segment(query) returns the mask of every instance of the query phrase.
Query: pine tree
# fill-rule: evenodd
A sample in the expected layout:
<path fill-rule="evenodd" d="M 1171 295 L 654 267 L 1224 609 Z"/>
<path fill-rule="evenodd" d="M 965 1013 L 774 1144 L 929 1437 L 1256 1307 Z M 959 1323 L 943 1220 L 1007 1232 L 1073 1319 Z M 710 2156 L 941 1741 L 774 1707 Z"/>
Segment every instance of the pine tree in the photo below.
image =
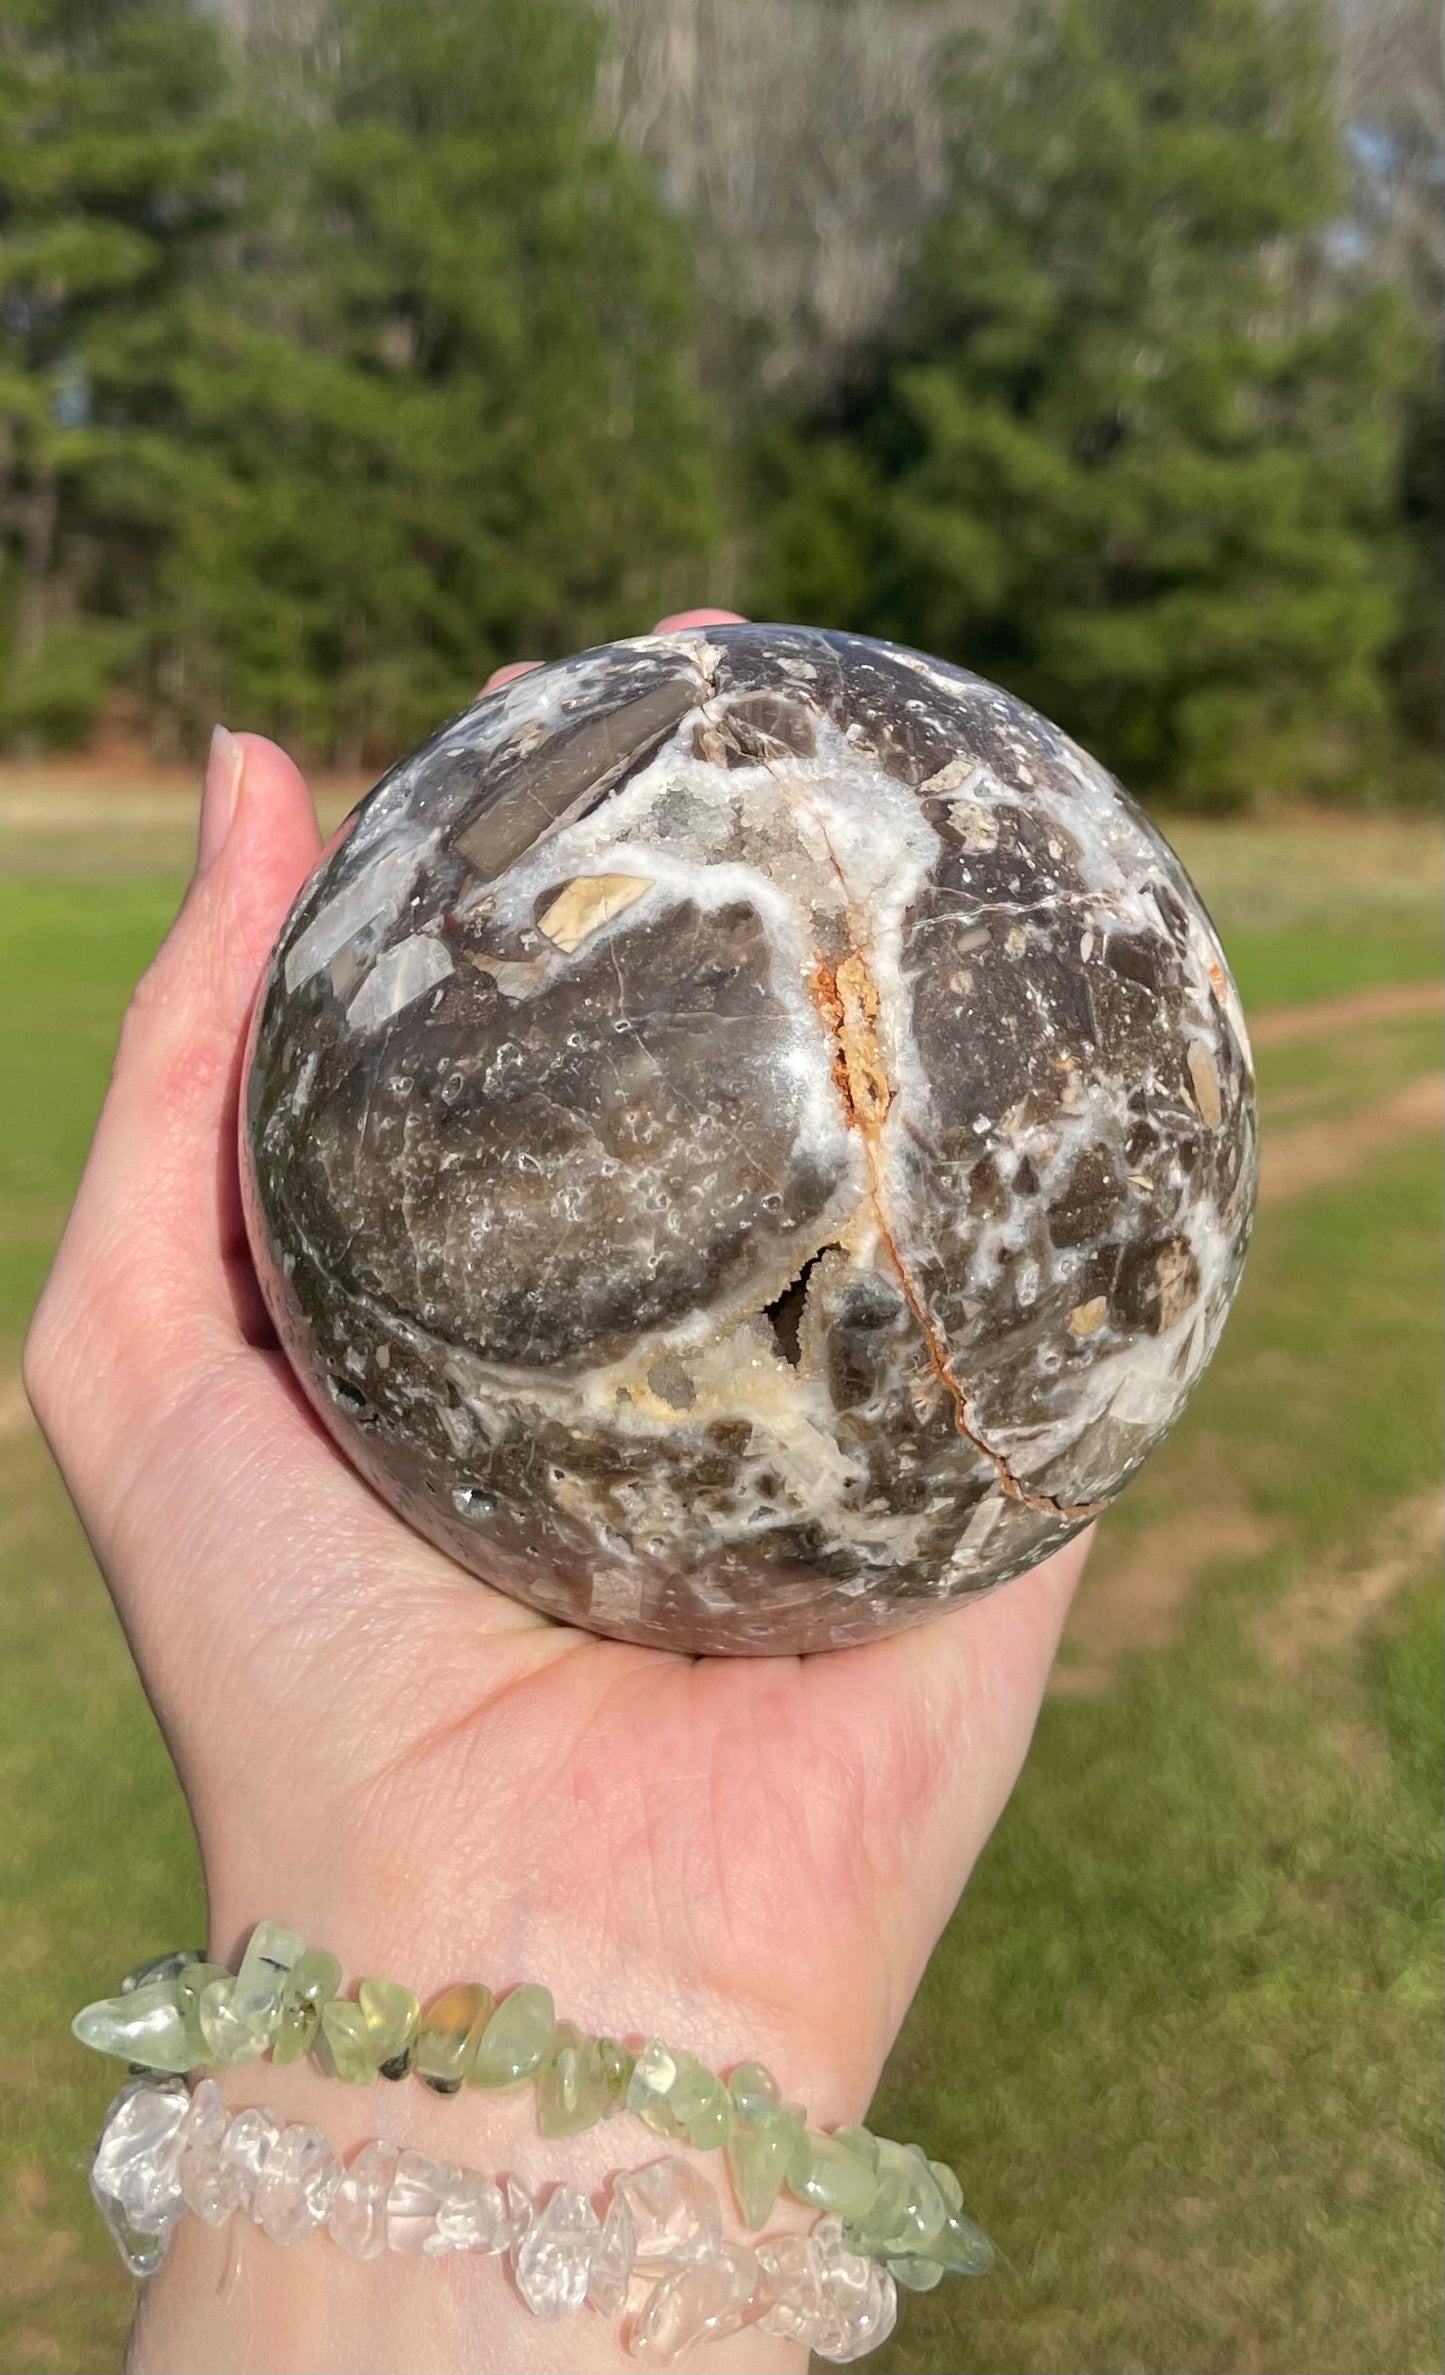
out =
<path fill-rule="evenodd" d="M 1360 791 L 1383 729 L 1382 659 L 1394 633 L 1397 594 L 1388 552 L 1402 385 L 1410 344 L 1392 292 L 1353 286 L 1331 245 L 1343 188 L 1324 49 L 1311 8 L 1240 0 L 1067 0 L 1028 8 L 1003 41 L 958 54 L 950 83 L 953 193 L 921 256 L 907 346 L 856 399 L 839 440 L 782 456 L 767 592 L 837 600 L 850 617 L 991 673 L 1056 715 L 1138 787 L 1205 804 L 1238 805 L 1260 787 Z"/>
<path fill-rule="evenodd" d="M 336 14 L 333 79 L 280 126 L 253 229 L 189 366 L 185 526 L 168 564 L 163 634 L 190 713 L 238 715 L 352 762 L 389 754 L 466 700 L 498 658 L 548 655 L 646 624 L 660 605 L 698 595 L 715 526 L 714 473 L 706 412 L 690 377 L 686 255 L 651 186 L 592 121 L 597 27 L 577 0 L 347 0 Z"/>
<path fill-rule="evenodd" d="M 147 617 L 171 524 L 172 484 L 165 447 L 177 430 L 185 290 L 197 251 L 210 245 L 232 202 L 237 145 L 216 29 L 184 0 L 8 0 L 0 30 L 0 737 L 27 744 L 83 736 L 109 688 L 141 668 Z"/>

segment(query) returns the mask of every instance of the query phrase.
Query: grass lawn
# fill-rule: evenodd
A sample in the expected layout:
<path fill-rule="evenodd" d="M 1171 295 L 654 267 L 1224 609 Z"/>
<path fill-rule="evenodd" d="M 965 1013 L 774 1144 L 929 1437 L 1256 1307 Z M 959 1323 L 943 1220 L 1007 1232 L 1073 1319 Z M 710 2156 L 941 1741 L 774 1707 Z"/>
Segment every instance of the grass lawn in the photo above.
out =
<path fill-rule="evenodd" d="M 914 2298 L 878 2365 L 894 2370 L 1407 2375 L 1439 2367 L 1440 1621 L 1430 1548 L 1438 1477 L 1439 1159 L 1421 1129 L 1351 1140 L 1352 1119 L 1440 1068 L 1436 1018 L 1380 990 L 1439 977 L 1439 837 L 1424 825 L 1303 826 L 1179 828 L 1177 838 L 1226 934 L 1249 1006 L 1280 1009 L 1364 993 L 1329 1029 L 1270 1031 L 1259 1054 L 1267 1133 L 1337 1132 L 1343 1155 L 1324 1184 L 1281 1197 L 1262 1218 L 1238 1311 L 1183 1425 L 1104 1526 L 1030 1766 L 922 1988 L 887 2075 L 877 2117 L 956 2162 L 1002 2257 L 992 2277 Z M 105 836 L 47 826 L 41 841 L 0 812 L 0 1755 L 7 1819 L 0 1845 L 6 2015 L 0 2088 L 0 2368 L 85 2371 L 118 2363 L 131 2292 L 86 2201 L 83 2161 L 113 2076 L 68 2042 L 68 2014 L 143 1954 L 202 1934 L 199 1883 L 186 1817 L 103 1590 L 13 1387 L 20 1338 L 79 1167 L 127 992 L 175 906 L 178 876 L 113 869 Z M 174 867 L 188 826 L 161 815 L 153 863 Z"/>

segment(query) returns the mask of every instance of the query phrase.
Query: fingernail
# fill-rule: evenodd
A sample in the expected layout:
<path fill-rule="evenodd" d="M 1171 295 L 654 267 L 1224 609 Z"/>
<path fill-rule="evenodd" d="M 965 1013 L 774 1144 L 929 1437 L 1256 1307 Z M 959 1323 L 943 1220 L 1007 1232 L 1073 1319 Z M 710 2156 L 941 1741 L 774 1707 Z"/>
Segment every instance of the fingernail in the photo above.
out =
<path fill-rule="evenodd" d="M 203 786 L 198 839 L 197 875 L 205 874 L 222 852 L 234 818 L 244 765 L 244 748 L 222 723 L 213 728 Z"/>

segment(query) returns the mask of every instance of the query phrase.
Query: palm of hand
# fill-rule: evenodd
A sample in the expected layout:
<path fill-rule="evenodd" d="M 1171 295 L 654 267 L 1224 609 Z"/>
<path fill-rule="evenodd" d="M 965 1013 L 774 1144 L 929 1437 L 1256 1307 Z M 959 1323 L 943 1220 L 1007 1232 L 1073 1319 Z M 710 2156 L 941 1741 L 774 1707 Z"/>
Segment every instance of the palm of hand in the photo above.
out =
<path fill-rule="evenodd" d="M 935 1937 L 1014 1780 L 1083 1548 L 1078 1543 L 989 1601 L 875 1645 L 808 1660 L 693 1661 L 608 1642 L 548 1623 L 475 1582 L 403 1527 L 343 1462 L 304 1403 L 264 1321 L 244 1245 L 233 1156 L 237 1054 L 264 957 L 318 849 L 309 795 L 275 747 L 250 737 L 236 745 L 235 822 L 203 868 L 133 1007 L 90 1164 L 27 1351 L 27 1381 L 119 1608 L 179 1768 L 201 1839 L 218 1948 L 263 1914 L 295 1919 L 349 1964 L 436 1986 L 460 1976 L 549 1980 L 564 2010 L 600 2028 L 656 2028 L 724 2059 L 773 2049 L 816 2078 L 815 2117 L 859 2113 Z"/>

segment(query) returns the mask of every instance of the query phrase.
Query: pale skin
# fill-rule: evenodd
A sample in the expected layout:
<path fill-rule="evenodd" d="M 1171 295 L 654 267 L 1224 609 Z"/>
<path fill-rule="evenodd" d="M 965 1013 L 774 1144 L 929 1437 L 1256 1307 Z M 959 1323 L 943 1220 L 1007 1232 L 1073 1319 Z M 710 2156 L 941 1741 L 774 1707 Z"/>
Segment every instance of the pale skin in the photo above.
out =
<path fill-rule="evenodd" d="M 338 1953 L 350 1980 L 382 1972 L 427 1995 L 458 1979 L 541 1980 L 584 2029 L 685 2043 L 717 2068 L 759 2055 L 818 2126 L 861 2118 L 930 1952 L 1016 1780 L 1085 1547 L 1084 1538 L 980 1603 L 868 1647 L 810 1658 L 697 1661 L 593 1638 L 546 1621 L 478 1583 L 408 1530 L 347 1466 L 308 1409 L 273 1339 L 247 1256 L 233 1155 L 239 1058 L 267 952 L 321 845 L 306 783 L 276 745 L 220 735 L 205 779 L 197 871 L 172 931 L 134 997 L 83 1180 L 26 1348 L 26 1384 L 108 1583 L 182 1782 L 201 1843 L 213 1952 L 232 1959 L 257 1918 L 282 1919 Z M 629 2365 L 614 2329 L 595 2316 L 544 2324 L 523 2312 L 493 2259 L 357 2263 L 322 2238 L 285 2252 L 240 2220 L 219 2235 L 190 2219 L 143 2299 L 128 2362 L 134 2370 L 600 2370 Z M 536 2138 L 529 2102 L 475 2093 L 440 2101 L 414 2082 L 361 2089 L 264 2062 L 226 2074 L 226 2098 L 317 2121 L 342 2151 L 376 2134 L 476 2168 L 586 2185 L 663 2149 L 631 2118 L 552 2144 Z M 801 2353 L 752 2329 L 698 2355 L 715 2372 L 800 2369 Z M 987 2169 L 963 2167 L 969 2205 L 988 2223 Z M 660 622 L 675 632 L 733 616 L 697 610 Z"/>

